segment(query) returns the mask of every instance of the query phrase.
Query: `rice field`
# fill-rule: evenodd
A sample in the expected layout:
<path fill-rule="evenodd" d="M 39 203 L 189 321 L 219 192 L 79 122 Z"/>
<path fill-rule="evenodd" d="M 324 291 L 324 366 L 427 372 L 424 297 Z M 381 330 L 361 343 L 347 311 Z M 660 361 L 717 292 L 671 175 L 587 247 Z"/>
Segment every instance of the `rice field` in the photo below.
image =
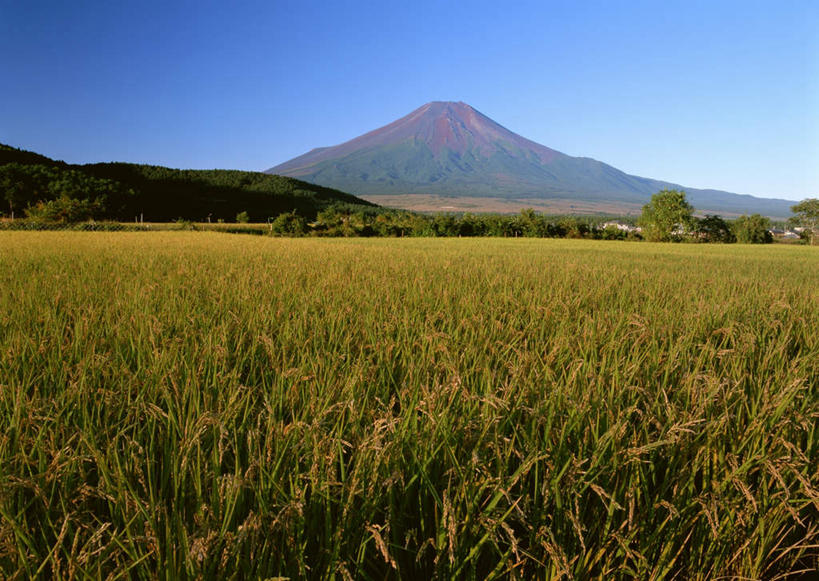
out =
<path fill-rule="evenodd" d="M 536 239 L 286 239 L 199 232 L 116 233 L 0 231 L 0 578 L 13 579 L 497 579 L 752 579 L 809 578 L 819 567 L 819 248 L 791 246 L 687 245 Z"/>

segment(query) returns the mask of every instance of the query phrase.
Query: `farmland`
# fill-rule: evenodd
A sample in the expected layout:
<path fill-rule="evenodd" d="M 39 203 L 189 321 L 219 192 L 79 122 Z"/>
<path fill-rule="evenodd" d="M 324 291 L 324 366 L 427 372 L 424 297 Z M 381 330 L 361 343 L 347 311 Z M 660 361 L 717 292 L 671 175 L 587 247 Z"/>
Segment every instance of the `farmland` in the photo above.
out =
<path fill-rule="evenodd" d="M 372 579 L 397 578 L 771 578 L 818 568 L 819 522 L 819 248 L 790 246 L 688 245 L 533 239 L 285 239 L 204 232 L 0 232 L 0 576 L 11 578 L 257 578 Z"/>

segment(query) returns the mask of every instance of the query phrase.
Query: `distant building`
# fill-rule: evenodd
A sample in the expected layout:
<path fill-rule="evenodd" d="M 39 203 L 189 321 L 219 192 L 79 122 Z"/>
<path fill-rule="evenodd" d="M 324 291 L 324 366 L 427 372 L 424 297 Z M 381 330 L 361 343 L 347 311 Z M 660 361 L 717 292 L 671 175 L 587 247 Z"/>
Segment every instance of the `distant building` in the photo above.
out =
<path fill-rule="evenodd" d="M 800 238 L 800 233 L 805 229 L 798 227 L 791 230 L 785 230 L 777 228 L 772 228 L 767 231 L 775 238 L 784 239 L 796 239 Z"/>
<path fill-rule="evenodd" d="M 611 228 L 615 228 L 618 230 L 626 232 L 640 232 L 643 230 L 639 227 L 637 227 L 617 221 L 608 221 L 599 225 L 601 229 Z"/>
<path fill-rule="evenodd" d="M 689 232 L 684 225 L 680 224 L 677 224 L 672 231 L 671 234 L 675 236 L 684 236 L 688 234 L 689 234 Z"/>

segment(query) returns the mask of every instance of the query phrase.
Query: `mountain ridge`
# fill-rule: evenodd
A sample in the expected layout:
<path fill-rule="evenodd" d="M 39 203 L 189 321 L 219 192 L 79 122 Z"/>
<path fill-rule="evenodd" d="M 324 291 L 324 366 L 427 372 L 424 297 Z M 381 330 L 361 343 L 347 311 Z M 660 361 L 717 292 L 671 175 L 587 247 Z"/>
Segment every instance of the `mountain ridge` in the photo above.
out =
<path fill-rule="evenodd" d="M 652 194 L 662 189 L 684 189 L 694 206 L 704 211 L 729 214 L 758 212 L 773 217 L 787 217 L 792 201 L 773 198 L 764 198 L 712 189 L 689 188 L 667 181 L 632 175 L 590 157 L 574 157 L 528 139 L 504 127 L 464 102 L 433 101 L 388 124 L 337 145 L 317 148 L 264 171 L 292 177 L 374 199 L 381 195 L 395 196 L 417 194 L 451 197 L 485 197 L 526 200 L 571 199 L 581 202 L 619 203 L 631 205 L 646 203 Z"/>

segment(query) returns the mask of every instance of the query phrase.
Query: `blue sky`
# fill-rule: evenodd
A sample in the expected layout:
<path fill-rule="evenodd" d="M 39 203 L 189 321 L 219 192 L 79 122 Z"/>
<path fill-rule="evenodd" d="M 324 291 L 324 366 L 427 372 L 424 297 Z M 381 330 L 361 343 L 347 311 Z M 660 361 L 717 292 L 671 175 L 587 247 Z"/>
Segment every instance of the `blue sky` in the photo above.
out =
<path fill-rule="evenodd" d="M 795 199 L 819 195 L 819 1 L 753 1 L 427 2 L 385 1 L 161 2 L 0 0 L 0 141 L 74 163 L 118 160 L 190 168 L 228 168 L 263 170 L 315 147 L 337 144 L 392 121 L 431 100 L 462 100 L 519 134 L 569 154 L 596 158 L 630 173 L 698 187 L 712 187 L 739 193 Z"/>

